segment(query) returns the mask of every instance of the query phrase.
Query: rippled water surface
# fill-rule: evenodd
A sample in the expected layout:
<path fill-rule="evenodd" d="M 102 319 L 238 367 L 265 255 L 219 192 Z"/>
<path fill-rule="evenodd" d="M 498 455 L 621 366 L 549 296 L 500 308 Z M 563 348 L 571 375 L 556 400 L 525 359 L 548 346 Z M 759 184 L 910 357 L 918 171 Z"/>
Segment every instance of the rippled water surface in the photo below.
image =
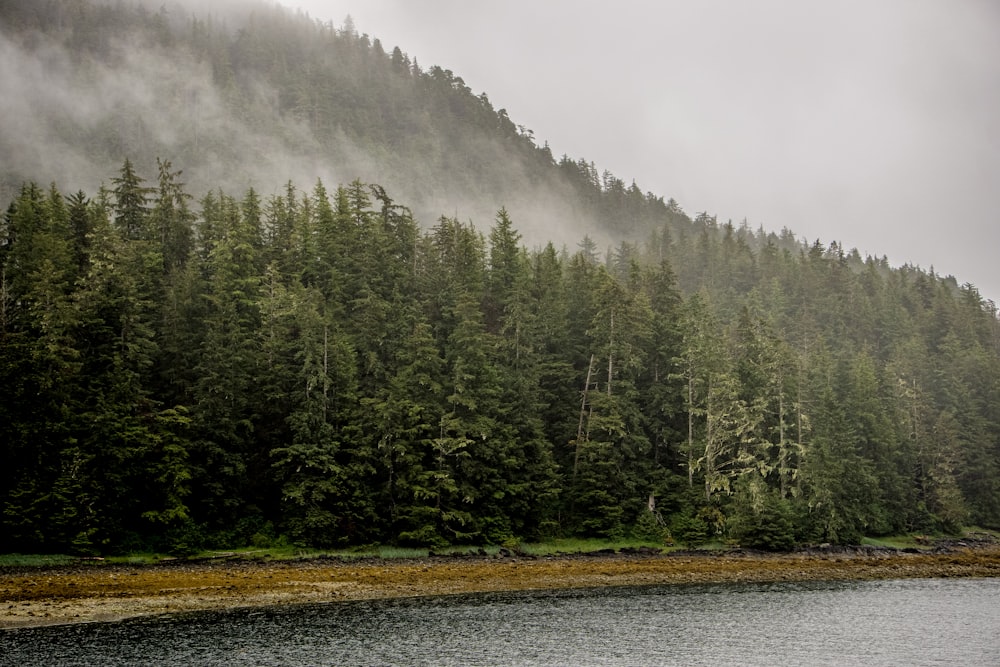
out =
<path fill-rule="evenodd" d="M 0 664 L 9 665 L 478 665 L 1000 665 L 1000 579 L 959 579 L 839 583 L 721 585 L 642 587 L 470 595 L 400 600 L 322 604 L 175 615 L 110 623 L 0 631 Z"/>

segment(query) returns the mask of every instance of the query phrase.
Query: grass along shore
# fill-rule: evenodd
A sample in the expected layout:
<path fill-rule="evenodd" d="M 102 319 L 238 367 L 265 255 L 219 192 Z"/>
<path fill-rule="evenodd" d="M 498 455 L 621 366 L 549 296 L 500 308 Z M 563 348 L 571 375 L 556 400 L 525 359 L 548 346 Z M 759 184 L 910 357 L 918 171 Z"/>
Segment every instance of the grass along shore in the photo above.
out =
<path fill-rule="evenodd" d="M 720 550 L 659 552 L 644 546 L 571 553 L 534 553 L 506 550 L 463 552 L 402 558 L 318 556 L 276 560 L 227 554 L 211 558 L 162 561 L 154 565 L 78 560 L 53 566 L 12 565 L 0 559 L 0 629 L 55 624 L 117 620 L 135 616 L 236 607 L 516 590 L 663 584 L 804 581 L 1000 576 L 1000 545 L 992 535 L 947 543 L 922 549 L 871 544 L 851 548 L 809 549 L 782 555 Z"/>

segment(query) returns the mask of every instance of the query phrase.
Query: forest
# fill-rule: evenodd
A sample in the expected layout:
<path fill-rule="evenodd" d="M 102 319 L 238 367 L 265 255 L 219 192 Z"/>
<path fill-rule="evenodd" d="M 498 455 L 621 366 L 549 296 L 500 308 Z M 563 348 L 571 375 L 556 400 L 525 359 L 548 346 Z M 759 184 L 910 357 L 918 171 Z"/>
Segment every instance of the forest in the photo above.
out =
<path fill-rule="evenodd" d="M 90 171 L 46 174 L 5 159 L 3 185 L 8 194 L 0 230 L 0 540 L 11 551 L 98 554 L 150 550 L 186 554 L 203 548 L 290 542 L 307 546 L 505 544 L 562 536 L 637 537 L 694 545 L 712 538 L 766 550 L 908 532 L 953 531 L 967 525 L 1000 527 L 1000 326 L 995 305 L 970 284 L 840 247 L 694 215 L 581 159 L 556 158 L 530 134 L 440 66 L 424 71 L 398 48 L 389 52 L 348 24 L 338 29 L 271 7 L 236 29 L 147 8 L 80 2 L 5 3 L 5 38 L 29 51 L 51 41 L 76 54 L 81 77 L 121 63 L 113 35 L 154 43 L 207 66 L 221 105 L 240 127 L 306 128 L 312 146 L 295 150 L 303 135 L 268 137 L 306 162 L 325 151 L 333 173 L 383 174 L 328 183 L 293 168 L 245 187 L 231 177 L 243 159 L 224 135 L 189 129 L 169 142 L 139 115 L 93 123 L 52 116 L 60 147 L 94 156 Z M 433 206 L 453 199 L 473 216 L 448 215 L 456 206 Z M 259 74 L 274 88 L 261 108 Z"/>

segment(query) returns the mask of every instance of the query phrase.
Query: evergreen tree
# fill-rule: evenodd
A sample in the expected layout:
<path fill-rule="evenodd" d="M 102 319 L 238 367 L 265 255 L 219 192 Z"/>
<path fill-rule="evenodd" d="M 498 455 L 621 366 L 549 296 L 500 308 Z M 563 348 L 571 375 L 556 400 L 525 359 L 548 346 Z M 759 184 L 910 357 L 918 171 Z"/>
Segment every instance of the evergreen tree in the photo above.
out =
<path fill-rule="evenodd" d="M 394 365 L 400 370 L 371 398 L 363 399 L 365 422 L 371 425 L 381 475 L 382 501 L 377 504 L 383 511 L 382 522 L 388 527 L 390 539 L 406 544 L 433 545 L 441 543 L 445 538 L 439 534 L 439 474 L 436 445 L 443 413 L 444 363 L 432 338 L 430 326 L 417 315 L 411 313 L 411 329 L 396 348 Z"/>
<path fill-rule="evenodd" d="M 148 199 L 153 190 L 145 186 L 144 181 L 135 171 L 130 160 L 126 159 L 118 176 L 112 179 L 114 200 L 114 222 L 116 227 L 125 238 L 135 240 L 140 239 L 145 240 L 152 237 L 153 232 L 150 228 L 148 217 L 149 208 Z"/>
<path fill-rule="evenodd" d="M 347 340 L 323 314 L 321 293 L 302 286 L 292 296 L 292 323 L 297 336 L 294 346 L 294 357 L 300 370 L 296 375 L 295 399 L 288 414 L 289 442 L 270 451 L 282 485 L 283 513 L 291 536 L 304 543 L 320 546 L 344 545 L 362 541 L 374 528 L 374 512 L 368 497 L 372 464 L 352 428 L 355 419 L 356 391 L 354 352 Z"/>
<path fill-rule="evenodd" d="M 557 534 L 662 536 L 666 524 L 684 544 L 722 535 L 754 548 L 784 549 L 794 542 L 857 542 L 862 536 L 913 531 L 957 531 L 968 521 L 992 527 L 1000 511 L 997 312 L 971 285 L 831 246 L 720 224 L 706 214 L 692 222 L 681 210 L 567 159 L 558 165 L 585 191 L 597 182 L 601 202 L 626 220 L 660 210 L 664 218 L 646 247 L 621 239 L 605 260 L 589 237 L 573 256 L 551 245 L 528 252 L 506 209 L 500 209 L 487 239 L 471 224 L 445 217 L 427 232 L 382 186 L 354 182 L 330 195 L 320 181 L 305 195 L 292 184 L 265 201 L 252 189 L 239 201 L 213 190 L 192 213 L 178 170 L 160 160 L 157 187 L 147 190 L 128 160 L 110 189 L 68 197 L 27 184 L 6 210 L 0 229 L 0 498 L 4 543 L 23 550 L 93 553 L 150 548 L 186 553 L 207 545 L 235 545 L 283 534 L 303 545 L 507 543 Z M 465 83 L 441 69 L 433 82 L 460 91 Z M 488 99 L 452 112 L 461 117 L 487 111 Z M 390 61 L 369 42 L 364 53 Z M 516 126 L 511 139 L 531 142 Z"/>
<path fill-rule="evenodd" d="M 203 320 L 204 331 L 194 369 L 195 380 L 190 390 L 194 483 L 198 488 L 197 497 L 201 505 L 194 514 L 199 520 L 220 526 L 233 523 L 237 517 L 253 509 L 256 504 L 255 492 L 266 479 L 261 476 L 269 469 L 267 453 L 254 445 L 255 405 L 253 391 L 261 360 L 255 334 L 260 327 L 260 260 L 258 251 L 260 230 L 242 215 L 238 202 L 223 193 L 217 198 L 210 196 L 203 201 L 203 250 L 206 254 L 203 267 L 207 288 L 202 297 L 205 301 Z"/>
<path fill-rule="evenodd" d="M 81 351 L 73 335 L 78 319 L 72 298 L 75 265 L 68 221 L 55 189 L 47 199 L 37 185 L 27 184 L 7 211 L 5 222 L 6 235 L 3 256 L 3 324 L 0 343 L 0 429 L 3 455 L 2 478 L 3 528 L 10 548 L 33 551 L 44 551 L 71 548 L 78 539 L 87 546 L 93 522 L 87 509 L 86 480 L 78 474 L 82 457 L 74 447 L 74 417 L 77 407 Z"/>

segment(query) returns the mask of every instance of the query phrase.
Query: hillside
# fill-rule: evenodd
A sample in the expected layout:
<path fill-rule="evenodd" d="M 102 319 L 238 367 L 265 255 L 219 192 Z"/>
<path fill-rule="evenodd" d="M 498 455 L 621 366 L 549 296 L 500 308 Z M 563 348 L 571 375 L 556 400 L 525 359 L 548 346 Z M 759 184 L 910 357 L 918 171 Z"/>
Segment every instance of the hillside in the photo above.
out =
<path fill-rule="evenodd" d="M 868 535 L 1000 525 L 1000 330 L 994 305 L 955 280 L 820 243 L 802 246 L 788 229 L 778 234 L 725 224 L 623 182 L 582 159 L 559 158 L 447 69 L 422 66 L 347 26 L 335 29 L 266 5 L 218 18 L 92 2 L 16 2 L 1 5 L 0 51 L 9 112 L 0 131 L 6 211 L 0 236 L 0 498 L 3 543 L 17 550 L 99 552 L 291 541 L 309 545 L 503 543 L 549 535 L 666 536 L 691 544 L 714 537 L 774 550 L 805 542 L 851 542 Z"/>
<path fill-rule="evenodd" d="M 11 111 L 0 135 L 0 150 L 20 157 L 0 169 L 0 192 L 7 201 L 24 180 L 71 182 L 92 191 L 126 158 L 150 171 L 159 157 L 183 166 L 189 185 L 198 196 L 211 187 L 273 189 L 276 177 L 310 187 L 318 177 L 329 183 L 361 181 L 381 183 L 410 204 L 419 219 L 430 224 L 444 212 L 464 220 L 488 221 L 501 205 L 535 228 L 529 230 L 537 242 L 575 243 L 583 233 L 640 231 L 664 216 L 665 202 L 598 171 L 594 165 L 565 158 L 557 164 L 551 153 L 483 94 L 475 95 L 456 74 L 437 65 L 425 69 L 397 48 L 389 50 L 352 27 L 327 26 L 265 3 L 246 2 L 224 13 L 193 18 L 182 6 L 145 3 L 157 10 L 130 10 L 84 2 L 6 2 L 2 50 Z"/>

